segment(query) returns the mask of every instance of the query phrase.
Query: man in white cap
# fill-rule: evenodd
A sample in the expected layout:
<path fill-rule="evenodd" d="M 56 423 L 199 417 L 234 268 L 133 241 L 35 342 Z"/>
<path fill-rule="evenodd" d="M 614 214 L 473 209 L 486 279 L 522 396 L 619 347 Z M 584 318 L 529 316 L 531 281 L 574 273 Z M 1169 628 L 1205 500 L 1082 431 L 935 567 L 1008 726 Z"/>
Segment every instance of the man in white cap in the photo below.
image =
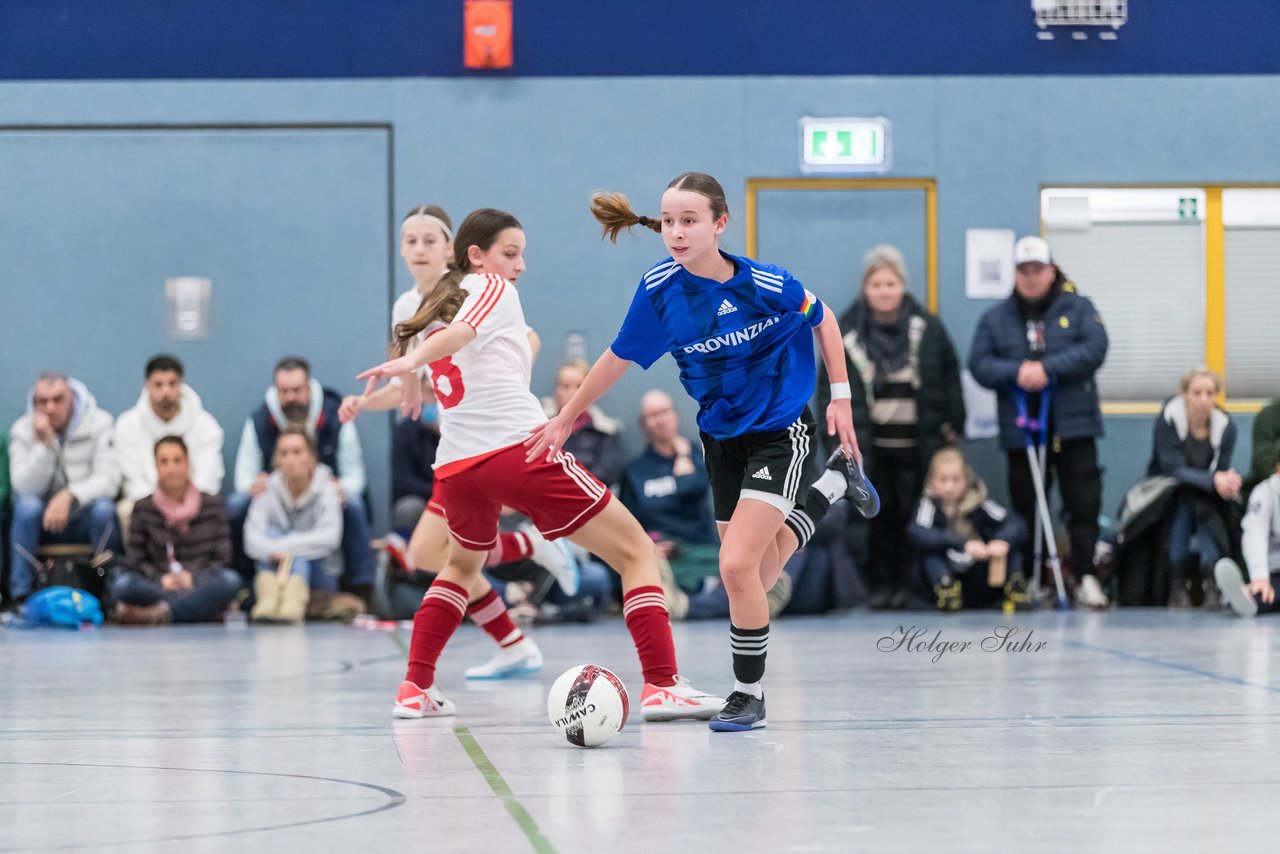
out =
<path fill-rule="evenodd" d="M 1101 472 L 1097 459 L 1096 441 L 1104 432 L 1095 374 L 1104 362 L 1109 340 L 1098 312 L 1054 262 L 1047 241 L 1032 235 L 1019 240 L 1015 247 L 1015 293 L 985 312 L 975 332 L 967 365 L 977 382 L 997 392 L 1001 445 L 1008 455 L 1008 483 L 1012 507 L 1028 521 L 1034 519 L 1036 500 L 1031 472 L 1025 450 L 1025 432 L 1017 425 L 1017 392 L 1025 394 L 1028 415 L 1038 415 L 1042 393 L 1050 396 L 1047 436 L 1046 491 L 1056 470 L 1071 547 L 1072 564 L 1081 581 L 1076 591 L 1077 605 L 1100 608 L 1109 604 L 1094 573 L 1093 559 L 1098 536 L 1098 518 L 1101 507 Z M 1025 566 L 1032 566 L 1032 542 L 1027 541 Z"/>

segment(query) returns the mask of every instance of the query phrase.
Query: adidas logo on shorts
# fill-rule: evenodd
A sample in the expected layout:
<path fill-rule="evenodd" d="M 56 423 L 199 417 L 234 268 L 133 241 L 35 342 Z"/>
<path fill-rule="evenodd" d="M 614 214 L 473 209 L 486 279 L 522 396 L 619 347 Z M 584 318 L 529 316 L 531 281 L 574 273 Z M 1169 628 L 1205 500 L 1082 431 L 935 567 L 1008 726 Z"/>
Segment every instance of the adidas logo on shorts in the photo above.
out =
<path fill-rule="evenodd" d="M 719 316 L 723 316 L 737 311 L 737 308 L 726 298 L 719 307 L 717 314 Z"/>
<path fill-rule="evenodd" d="M 765 466 L 752 475 L 752 479 L 759 479 L 768 481 L 772 480 L 770 473 L 767 466 Z"/>

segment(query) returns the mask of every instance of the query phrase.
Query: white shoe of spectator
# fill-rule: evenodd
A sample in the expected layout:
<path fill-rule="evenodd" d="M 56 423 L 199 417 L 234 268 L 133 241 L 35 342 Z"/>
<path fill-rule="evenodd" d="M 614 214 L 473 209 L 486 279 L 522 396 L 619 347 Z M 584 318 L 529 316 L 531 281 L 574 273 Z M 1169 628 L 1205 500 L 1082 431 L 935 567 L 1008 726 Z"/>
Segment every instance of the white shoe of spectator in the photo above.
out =
<path fill-rule="evenodd" d="M 1104 609 L 1110 606 L 1108 598 L 1102 590 L 1099 582 L 1093 574 L 1083 576 L 1076 590 L 1076 605 L 1093 609 Z"/>
<path fill-rule="evenodd" d="M 530 538 L 532 545 L 531 560 L 548 571 L 556 579 L 565 595 L 572 596 L 577 593 L 579 586 L 579 565 L 565 540 L 548 541 L 534 526 L 528 526 L 523 532 Z"/>
<path fill-rule="evenodd" d="M 1232 610 L 1241 617 L 1255 617 L 1258 610 L 1257 602 L 1244 582 L 1239 566 L 1230 558 L 1222 558 L 1215 564 L 1214 573 L 1217 585 Z"/>

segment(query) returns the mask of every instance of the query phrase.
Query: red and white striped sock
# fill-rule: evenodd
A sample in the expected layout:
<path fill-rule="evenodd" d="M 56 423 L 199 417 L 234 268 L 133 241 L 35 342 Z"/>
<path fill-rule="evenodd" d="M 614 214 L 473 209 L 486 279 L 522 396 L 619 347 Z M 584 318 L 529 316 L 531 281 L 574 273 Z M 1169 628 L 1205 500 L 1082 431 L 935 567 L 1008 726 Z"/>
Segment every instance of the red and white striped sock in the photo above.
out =
<path fill-rule="evenodd" d="M 466 614 L 504 649 L 522 641 L 525 637 L 520 629 L 512 620 L 504 603 L 495 591 L 491 588 L 486 595 L 468 605 Z"/>
<path fill-rule="evenodd" d="M 486 566 L 493 566 L 531 557 L 533 549 L 532 542 L 527 534 L 520 532 L 513 533 L 500 533 L 497 544 L 489 553 L 486 560 Z"/>
<path fill-rule="evenodd" d="M 446 643 L 460 625 L 467 610 L 467 591 L 459 585 L 437 578 L 429 588 L 415 616 L 410 645 L 407 679 L 422 688 L 430 687 L 434 682 L 435 670 L 438 659 Z"/>
<path fill-rule="evenodd" d="M 623 611 L 625 622 L 637 649 L 645 682 L 660 687 L 669 687 L 675 684 L 675 678 L 678 668 L 668 613 L 662 588 L 658 586 L 643 586 L 627 591 L 623 597 Z"/>

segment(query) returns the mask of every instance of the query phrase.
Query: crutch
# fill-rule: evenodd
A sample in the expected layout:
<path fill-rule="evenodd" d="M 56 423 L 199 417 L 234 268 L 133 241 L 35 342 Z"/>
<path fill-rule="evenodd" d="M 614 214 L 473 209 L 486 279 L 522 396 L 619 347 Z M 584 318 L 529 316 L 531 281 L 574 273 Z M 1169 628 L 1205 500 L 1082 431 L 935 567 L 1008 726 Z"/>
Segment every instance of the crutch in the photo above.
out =
<path fill-rule="evenodd" d="M 1052 386 L 1048 386 L 1040 392 L 1040 410 L 1038 419 L 1030 418 L 1027 411 L 1026 393 L 1020 388 L 1015 388 L 1015 400 L 1017 408 L 1017 424 L 1024 432 L 1026 453 L 1036 495 L 1037 510 L 1035 521 L 1035 566 L 1033 570 L 1034 586 L 1038 596 L 1040 575 L 1040 549 L 1042 542 L 1047 550 L 1049 566 L 1053 572 L 1059 607 L 1065 609 L 1070 607 L 1065 588 L 1044 483 L 1049 410 Z"/>

